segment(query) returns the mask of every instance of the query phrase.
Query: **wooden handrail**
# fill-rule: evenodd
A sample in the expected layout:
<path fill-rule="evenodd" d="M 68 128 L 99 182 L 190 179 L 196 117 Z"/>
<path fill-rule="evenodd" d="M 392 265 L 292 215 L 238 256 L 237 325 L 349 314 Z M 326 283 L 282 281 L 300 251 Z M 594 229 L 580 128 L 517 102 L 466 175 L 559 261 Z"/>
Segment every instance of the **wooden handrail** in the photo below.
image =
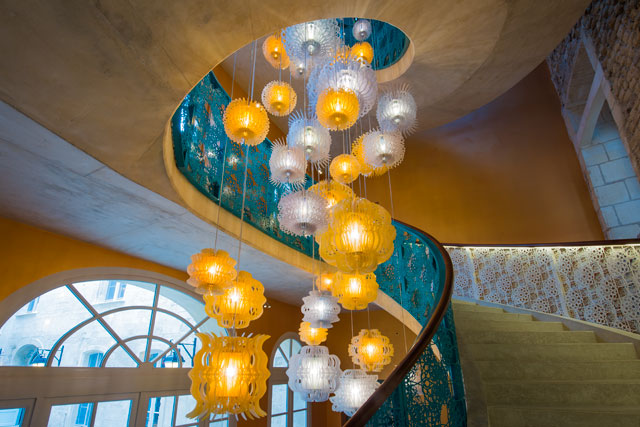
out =
<path fill-rule="evenodd" d="M 445 265 L 445 281 L 442 294 L 430 318 L 405 356 L 391 373 L 371 396 L 343 426 L 347 427 L 364 426 L 400 384 L 430 344 L 447 310 L 453 291 L 453 271 L 451 259 L 443 246 L 430 234 L 397 220 L 394 220 L 434 243 L 443 257 Z"/>

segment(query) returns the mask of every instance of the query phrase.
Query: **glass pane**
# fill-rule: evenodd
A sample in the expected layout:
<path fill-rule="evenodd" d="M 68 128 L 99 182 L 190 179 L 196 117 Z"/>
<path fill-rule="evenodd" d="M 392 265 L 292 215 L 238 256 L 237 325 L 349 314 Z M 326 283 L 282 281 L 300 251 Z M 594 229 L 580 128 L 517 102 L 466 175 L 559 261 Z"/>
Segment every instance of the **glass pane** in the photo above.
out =
<path fill-rule="evenodd" d="M 288 388 L 288 384 L 277 384 L 272 386 L 272 391 L 271 400 L 272 398 L 271 407 L 271 414 L 278 414 L 287 412 Z"/>
<path fill-rule="evenodd" d="M 290 358 L 291 354 L 291 346 L 292 340 L 288 339 L 281 343 L 280 348 L 282 349 L 283 353 L 287 360 L 287 362 Z"/>
<path fill-rule="evenodd" d="M 70 291 L 67 287 L 63 286 L 50 291 L 40 296 L 35 311 L 27 312 L 28 304 L 16 312 L 0 329 L 0 346 L 3 350 L 0 356 L 0 366 L 30 366 L 36 357 L 38 361 L 49 356 L 49 351 L 59 339 L 63 335 L 79 323 L 91 317 L 90 313 Z"/>
<path fill-rule="evenodd" d="M 271 420 L 271 427 L 287 427 L 287 415 L 285 414 L 286 415 L 281 415 L 272 417 Z"/>
<path fill-rule="evenodd" d="M 226 330 L 218 325 L 216 320 L 212 318 L 209 318 L 205 323 L 201 325 L 198 329 L 199 332 L 207 332 L 214 333 L 218 336 L 226 336 L 227 334 Z"/>
<path fill-rule="evenodd" d="M 273 367 L 288 367 L 288 362 L 286 358 L 284 356 L 282 352 L 282 347 L 279 347 L 274 357 L 273 363 Z"/>
<path fill-rule="evenodd" d="M 93 403 L 78 403 L 80 404 L 60 405 L 55 405 L 51 407 L 48 423 L 48 427 L 65 427 L 69 426 L 78 427 L 88 427 L 91 420 L 91 415 L 93 407 Z"/>
<path fill-rule="evenodd" d="M 151 349 L 149 360 L 154 366 L 159 368 L 168 367 L 172 367 L 172 352 L 168 352 L 165 356 L 160 357 L 170 346 L 166 343 L 159 340 L 152 340 Z"/>
<path fill-rule="evenodd" d="M 204 310 L 204 305 L 201 300 L 192 297 L 178 290 L 165 286 L 161 286 L 158 307 L 163 308 L 182 317 L 189 322 L 193 324 L 197 323 L 207 316 Z"/>
<path fill-rule="evenodd" d="M 88 354 L 98 352 L 106 353 L 108 349 L 116 343 L 114 339 L 98 321 L 94 320 L 74 333 L 66 340 L 62 343 L 62 347 L 57 352 L 56 357 L 61 358 L 60 366 L 73 367 L 88 366 Z"/>
<path fill-rule="evenodd" d="M 21 426 L 24 414 L 24 408 L 12 408 L 10 409 L 0 409 L 0 427 L 19 427 Z"/>
<path fill-rule="evenodd" d="M 158 336 L 170 341 L 175 342 L 179 340 L 190 331 L 190 326 L 186 324 L 177 318 L 168 314 L 161 312 L 157 312 L 153 333 L 154 336 Z"/>
<path fill-rule="evenodd" d="M 129 419 L 131 408 L 131 400 L 122 400 L 118 401 L 99 402 L 97 405 L 96 415 L 93 427 L 128 427 Z"/>
<path fill-rule="evenodd" d="M 221 420 L 223 421 L 218 421 L 212 422 L 208 425 L 211 427 L 228 427 L 229 425 L 228 420 Z"/>
<path fill-rule="evenodd" d="M 109 314 L 103 318 L 107 323 L 122 340 L 135 336 L 148 336 L 151 317 L 151 310 L 143 309 L 132 309 Z"/>
<path fill-rule="evenodd" d="M 138 366 L 137 362 L 119 345 L 108 358 L 105 364 L 106 367 L 130 367 L 134 368 Z"/>
<path fill-rule="evenodd" d="M 294 410 L 306 409 L 307 405 L 307 402 L 303 399 L 302 398 L 300 393 L 293 393 L 293 410 L 296 411 Z"/>
<path fill-rule="evenodd" d="M 222 413 L 224 414 L 211 414 L 209 420 L 212 421 L 221 421 L 228 420 L 228 414 L 226 413 Z"/>
<path fill-rule="evenodd" d="M 122 280 L 102 280 L 76 283 L 73 285 L 80 293 L 94 308 L 99 313 L 119 307 L 124 306 L 152 306 L 156 285 L 147 283 Z"/>
<path fill-rule="evenodd" d="M 160 397 L 150 398 L 148 404 L 146 422 L 146 427 L 172 427 L 172 422 L 174 407 L 174 396 L 166 396 L 164 397 Z"/>
<path fill-rule="evenodd" d="M 195 399 L 190 395 L 184 395 L 178 397 L 178 401 L 176 413 L 175 425 L 181 425 L 193 423 L 198 420 L 188 418 L 186 415 L 195 407 Z"/>
<path fill-rule="evenodd" d="M 293 427 L 306 427 L 307 425 L 307 412 L 305 409 L 304 411 L 294 412 L 293 417 Z"/>
<path fill-rule="evenodd" d="M 291 346 L 291 351 L 290 355 L 294 355 L 298 353 L 299 352 L 301 348 L 301 343 L 296 340 L 292 340 Z"/>

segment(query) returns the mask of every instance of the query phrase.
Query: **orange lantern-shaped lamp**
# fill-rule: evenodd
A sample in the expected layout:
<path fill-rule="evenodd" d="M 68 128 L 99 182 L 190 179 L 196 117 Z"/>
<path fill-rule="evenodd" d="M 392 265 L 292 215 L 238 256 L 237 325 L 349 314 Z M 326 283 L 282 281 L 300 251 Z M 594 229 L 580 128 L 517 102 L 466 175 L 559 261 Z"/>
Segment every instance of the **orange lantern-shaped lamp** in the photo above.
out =
<path fill-rule="evenodd" d="M 293 88 L 288 83 L 281 81 L 272 81 L 265 86 L 262 92 L 262 102 L 267 111 L 273 115 L 278 116 L 285 116 L 291 113 L 295 107 L 297 102 L 297 96 Z"/>
<path fill-rule="evenodd" d="M 353 337 L 349 346 L 349 355 L 352 359 L 353 363 L 357 365 L 362 369 L 366 371 L 380 372 L 384 367 L 390 363 L 394 353 L 394 349 L 388 337 L 382 335 L 378 329 L 362 329 L 357 336 Z"/>
<path fill-rule="evenodd" d="M 328 88 L 321 92 L 318 98 L 316 108 L 316 114 L 319 121 L 325 128 L 336 131 L 350 128 L 356 121 L 359 115 L 359 102 L 356 94 L 353 90 Z"/>
<path fill-rule="evenodd" d="M 187 271 L 190 276 L 187 283 L 195 287 L 197 292 L 207 295 L 219 295 L 232 285 L 232 281 L 236 278 L 237 273 L 235 268 L 236 261 L 230 257 L 226 251 L 207 248 L 191 256 L 192 263 L 188 266 Z"/>
<path fill-rule="evenodd" d="M 286 52 L 282 38 L 279 34 L 275 34 L 266 38 L 262 46 L 263 54 L 266 60 L 275 68 L 286 69 L 290 64 L 290 59 Z"/>
<path fill-rule="evenodd" d="M 317 194 L 324 198 L 327 202 L 327 208 L 330 209 L 339 202 L 345 199 L 354 197 L 354 193 L 351 188 L 334 180 L 330 181 L 322 180 L 311 186 L 308 190 Z"/>
<path fill-rule="evenodd" d="M 316 236 L 316 240 L 319 244 L 320 254 L 327 263 L 336 267 L 344 273 L 353 273 L 366 274 L 374 271 L 378 264 L 382 263 L 389 259 L 393 252 L 396 231 L 391 222 L 391 216 L 384 208 L 363 198 L 355 198 L 350 200 L 344 200 L 332 208 L 330 214 L 330 224 L 325 232 Z"/>
<path fill-rule="evenodd" d="M 252 102 L 243 98 L 239 98 L 231 101 L 227 106 L 223 116 L 223 120 L 225 132 L 230 139 L 239 144 L 246 144 L 252 146 L 258 145 L 266 138 L 269 128 L 269 121 L 267 113 L 264 107 L 258 102 Z"/>
<path fill-rule="evenodd" d="M 321 291 L 326 292 L 330 292 L 333 284 L 335 280 L 335 274 L 333 273 L 322 273 L 316 280 L 316 287 Z"/>
<path fill-rule="evenodd" d="M 333 296 L 338 298 L 338 302 L 346 309 L 351 310 L 360 310 L 364 309 L 377 298 L 378 289 L 379 287 L 376 281 L 376 277 L 373 273 L 363 274 L 349 274 L 340 272 L 336 274 L 334 285 L 333 283 L 331 292 Z"/>
<path fill-rule="evenodd" d="M 332 159 L 330 166 L 329 171 L 332 178 L 342 184 L 348 184 L 357 179 L 360 173 L 360 164 L 356 158 L 350 154 L 342 154 Z"/>
<path fill-rule="evenodd" d="M 202 342 L 202 347 L 196 354 L 194 358 L 194 366 L 188 374 L 192 381 L 191 393 L 196 401 L 196 406 L 187 416 L 191 418 L 208 419 L 211 414 L 241 414 L 251 419 L 265 416 L 266 412 L 260 408 L 259 402 L 267 390 L 267 380 L 270 374 L 267 368 L 267 357 L 262 348 L 263 343 L 270 337 L 266 335 L 258 335 L 251 337 L 219 337 L 213 334 L 199 333 L 198 337 Z"/>
<path fill-rule="evenodd" d="M 351 56 L 360 60 L 367 64 L 371 64 L 374 57 L 374 51 L 371 45 L 367 42 L 360 42 L 355 44 L 351 47 L 350 52 Z"/>
<path fill-rule="evenodd" d="M 249 273 L 245 271 L 240 271 L 236 280 L 232 282 L 232 286 L 225 291 L 223 295 L 207 296 L 204 297 L 205 303 L 205 311 L 210 317 L 215 318 L 220 327 L 241 329 L 247 327 L 251 321 L 258 319 L 263 313 L 263 307 L 266 301 L 264 294 L 264 286 Z"/>
<path fill-rule="evenodd" d="M 300 339 L 308 345 L 313 346 L 319 345 L 327 339 L 328 329 L 324 328 L 312 328 L 309 322 L 301 322 L 299 333 Z"/>

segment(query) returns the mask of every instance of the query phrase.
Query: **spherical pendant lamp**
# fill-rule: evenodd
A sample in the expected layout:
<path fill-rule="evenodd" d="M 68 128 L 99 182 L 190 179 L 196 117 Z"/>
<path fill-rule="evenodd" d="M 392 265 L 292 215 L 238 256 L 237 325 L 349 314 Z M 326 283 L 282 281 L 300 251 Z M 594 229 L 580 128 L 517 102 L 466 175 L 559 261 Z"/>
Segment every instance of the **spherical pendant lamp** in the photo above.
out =
<path fill-rule="evenodd" d="M 362 142 L 362 150 L 365 163 L 372 168 L 386 168 L 390 169 L 400 164 L 404 158 L 405 150 L 404 140 L 399 132 L 394 132 L 372 131 L 364 135 Z"/>
<path fill-rule="evenodd" d="M 330 292 L 332 286 L 335 281 L 335 273 L 324 273 L 319 275 L 315 282 L 318 289 L 323 292 Z"/>
<path fill-rule="evenodd" d="M 262 94 L 262 102 L 266 110 L 271 114 L 277 116 L 285 116 L 291 113 L 295 108 L 297 101 L 297 96 L 290 84 L 282 81 L 272 81 L 264 87 Z"/>
<path fill-rule="evenodd" d="M 322 232 L 327 229 L 329 217 L 324 199 L 316 194 L 305 190 L 300 190 L 283 196 L 278 203 L 278 220 L 280 225 L 280 229 L 289 234 L 300 236 L 307 236 Z"/>
<path fill-rule="evenodd" d="M 351 274 L 338 272 L 335 277 L 331 290 L 332 295 L 338 298 L 338 302 L 346 309 L 351 310 L 361 310 L 367 308 L 368 304 L 374 301 L 377 297 L 379 286 L 377 282 L 374 273 L 360 274 Z"/>
<path fill-rule="evenodd" d="M 289 362 L 289 367 L 286 372 L 289 386 L 294 392 L 299 393 L 304 400 L 308 402 L 320 402 L 325 401 L 329 398 L 329 394 L 334 392 L 338 385 L 338 379 L 341 375 L 340 366 L 340 361 L 337 356 L 329 354 L 328 348 L 324 346 L 303 346 L 298 354 L 292 356 Z"/>
<path fill-rule="evenodd" d="M 310 63 L 304 58 L 291 57 L 290 60 L 290 70 L 291 76 L 295 79 L 306 79 L 309 74 Z"/>
<path fill-rule="evenodd" d="M 365 371 L 358 369 L 348 369 L 343 372 L 339 380 L 339 386 L 330 400 L 332 403 L 332 410 L 336 412 L 343 412 L 348 416 L 353 416 L 358 409 L 362 406 L 375 391 L 379 385 L 377 381 L 377 375 L 368 375 Z"/>
<path fill-rule="evenodd" d="M 285 29 L 285 44 L 286 50 L 289 56 L 298 58 L 328 56 L 331 55 L 339 40 L 339 27 L 338 22 L 334 19 L 323 19 L 290 26 Z"/>
<path fill-rule="evenodd" d="M 379 97 L 376 115 L 381 130 L 388 132 L 399 132 L 406 136 L 411 134 L 416 131 L 417 125 L 416 115 L 417 113 L 417 105 L 407 86 L 400 87 L 387 90 Z"/>
<path fill-rule="evenodd" d="M 391 222 L 391 216 L 384 208 L 363 198 L 355 198 L 342 201 L 332 208 L 330 212 L 330 224 L 327 231 L 316 236 L 316 240 L 319 244 L 319 252 L 323 259 L 331 265 L 335 266 L 344 273 L 353 273 L 366 274 L 374 271 L 378 264 L 382 263 L 389 259 L 393 252 L 396 231 Z"/>
<path fill-rule="evenodd" d="M 205 311 L 210 317 L 215 318 L 219 326 L 223 328 L 232 328 L 241 329 L 247 327 L 251 321 L 258 319 L 263 313 L 263 307 L 266 301 L 264 294 L 264 286 L 249 273 L 245 271 L 240 271 L 236 280 L 232 281 L 233 285 L 225 291 L 223 295 L 208 296 L 204 295 L 205 307 Z"/>
<path fill-rule="evenodd" d="M 328 129 L 336 131 L 348 129 L 355 124 L 359 114 L 359 102 L 356 93 L 352 90 L 327 88 L 321 92 L 318 98 L 316 106 L 316 114 L 320 123 Z"/>
<path fill-rule="evenodd" d="M 195 287 L 197 292 L 207 295 L 220 295 L 228 288 L 232 286 L 232 281 L 236 278 L 237 272 L 235 268 L 236 261 L 230 257 L 226 251 L 220 250 L 216 250 L 209 248 L 205 248 L 198 253 L 191 256 L 191 264 L 187 267 L 187 272 L 190 276 L 187 283 Z"/>
<path fill-rule="evenodd" d="M 258 145 L 266 138 L 269 128 L 269 121 L 266 110 L 259 102 L 252 102 L 243 98 L 233 100 L 227 105 L 223 117 L 224 128 L 227 135 L 231 140 L 239 144 L 246 144 L 252 146 Z"/>
<path fill-rule="evenodd" d="M 337 299 L 331 295 L 312 290 L 309 295 L 303 298 L 303 305 L 301 309 L 304 316 L 302 321 L 310 323 L 311 327 L 318 328 L 331 328 L 333 323 L 339 321 L 338 314 L 340 312 L 340 308 L 337 302 Z"/>
<path fill-rule="evenodd" d="M 308 188 L 308 191 L 313 192 L 324 198 L 327 204 L 327 209 L 330 209 L 339 202 L 345 199 L 354 197 L 354 193 L 351 188 L 334 180 L 329 181 L 325 180 L 322 180 Z"/>
<path fill-rule="evenodd" d="M 357 138 L 353 143 L 351 149 L 352 155 L 356 157 L 360 165 L 362 175 L 367 177 L 372 176 L 377 176 L 382 175 L 387 172 L 388 168 L 386 165 L 379 167 L 375 167 L 366 162 L 365 159 L 363 147 L 363 141 L 369 133 L 365 133 Z"/>
<path fill-rule="evenodd" d="M 359 41 L 366 40 L 370 36 L 372 31 L 372 27 L 370 21 L 365 19 L 358 19 L 354 24 L 352 29 L 352 33 L 355 39 Z"/>
<path fill-rule="evenodd" d="M 286 69 L 290 63 L 290 59 L 286 52 L 282 38 L 280 34 L 275 34 L 266 38 L 263 43 L 262 48 L 263 54 L 266 60 L 275 68 Z"/>
<path fill-rule="evenodd" d="M 344 58 L 340 57 L 335 61 L 324 64 L 321 70 L 317 73 L 315 82 L 310 79 L 308 86 L 314 83 L 315 87 L 309 93 L 309 98 L 312 105 L 315 101 L 315 96 L 319 97 L 326 89 L 343 90 L 355 93 L 358 99 L 358 113 L 359 117 L 363 117 L 372 109 L 375 104 L 377 97 L 378 86 L 375 72 L 369 64 L 364 63 L 350 52 Z"/>
<path fill-rule="evenodd" d="M 342 184 L 348 184 L 357 179 L 360 173 L 360 165 L 356 157 L 350 154 L 342 154 L 332 159 L 330 166 L 329 171 L 332 178 Z"/>
<path fill-rule="evenodd" d="M 287 139 L 291 145 L 302 149 L 308 161 L 319 166 L 324 166 L 328 163 L 331 140 L 330 132 L 324 127 L 320 123 L 315 117 L 308 117 L 305 113 L 295 112 L 289 117 L 289 130 Z"/>
<path fill-rule="evenodd" d="M 303 187 L 306 180 L 306 162 L 304 153 L 299 147 L 293 146 L 289 146 L 286 141 L 280 139 L 273 142 L 272 149 L 269 161 L 270 175 L 270 181 L 277 186 L 288 184 L 295 189 Z"/>
<path fill-rule="evenodd" d="M 390 342 L 388 337 L 382 335 L 378 329 L 362 329 L 357 336 L 353 337 L 349 346 L 349 355 L 354 363 L 362 369 L 366 371 L 380 372 L 384 367 L 390 363 L 394 353 L 394 347 Z"/>
<path fill-rule="evenodd" d="M 308 345 L 313 346 L 319 345 L 327 339 L 328 331 L 326 328 L 312 328 L 309 322 L 301 322 L 299 333 L 300 339 Z"/>
<path fill-rule="evenodd" d="M 355 58 L 361 61 L 366 64 L 371 64 L 374 57 L 374 52 L 373 48 L 369 43 L 365 42 L 361 42 L 355 44 L 351 47 L 350 54 Z"/>
<path fill-rule="evenodd" d="M 242 415 L 250 419 L 262 417 L 267 413 L 260 408 L 259 402 L 266 392 L 267 388 L 267 380 L 270 375 L 267 365 L 268 359 L 262 348 L 263 343 L 268 339 L 269 335 L 257 335 L 250 337 L 231 337 L 223 336 L 219 337 L 213 334 L 200 333 L 196 336 L 201 340 L 202 346 L 194 358 L 194 365 L 189 374 L 191 381 L 191 393 L 196 401 L 196 407 L 186 416 L 190 418 L 209 419 L 211 414 L 229 414 Z"/>

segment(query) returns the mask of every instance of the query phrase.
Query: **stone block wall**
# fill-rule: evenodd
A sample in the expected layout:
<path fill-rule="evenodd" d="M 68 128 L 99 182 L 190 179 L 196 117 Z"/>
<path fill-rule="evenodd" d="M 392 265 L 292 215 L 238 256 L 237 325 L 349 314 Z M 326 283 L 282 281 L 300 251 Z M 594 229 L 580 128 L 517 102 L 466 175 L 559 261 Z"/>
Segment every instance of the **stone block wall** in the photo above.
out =
<path fill-rule="evenodd" d="M 629 155 L 636 172 L 640 171 L 640 0 L 594 0 L 583 16 L 563 41 L 550 55 L 547 60 L 551 73 L 553 82 L 564 106 L 567 101 L 571 77 L 581 37 L 589 38 L 604 72 L 604 76 L 610 84 L 612 94 L 624 117 L 624 125 L 621 130 L 629 147 Z"/>

